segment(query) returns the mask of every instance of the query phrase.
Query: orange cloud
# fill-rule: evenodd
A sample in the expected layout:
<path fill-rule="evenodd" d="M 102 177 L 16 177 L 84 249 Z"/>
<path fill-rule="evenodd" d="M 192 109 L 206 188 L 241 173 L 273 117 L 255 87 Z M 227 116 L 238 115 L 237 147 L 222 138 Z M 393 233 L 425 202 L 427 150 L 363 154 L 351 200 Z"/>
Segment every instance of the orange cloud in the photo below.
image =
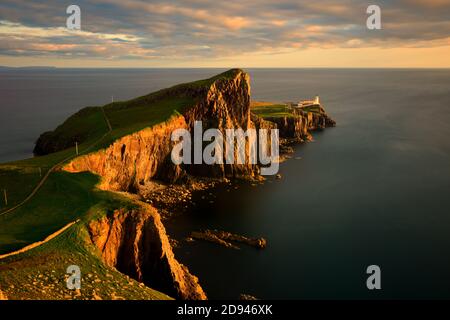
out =
<path fill-rule="evenodd" d="M 38 44 L 33 44 L 31 47 L 36 50 L 43 51 L 59 51 L 70 50 L 74 49 L 78 47 L 78 45 L 74 44 L 60 44 L 40 43 L 36 43 Z"/>
<path fill-rule="evenodd" d="M 225 17 L 223 21 L 224 26 L 225 26 L 230 29 L 235 30 L 237 30 L 246 27 L 250 25 L 250 21 L 242 17 Z"/>

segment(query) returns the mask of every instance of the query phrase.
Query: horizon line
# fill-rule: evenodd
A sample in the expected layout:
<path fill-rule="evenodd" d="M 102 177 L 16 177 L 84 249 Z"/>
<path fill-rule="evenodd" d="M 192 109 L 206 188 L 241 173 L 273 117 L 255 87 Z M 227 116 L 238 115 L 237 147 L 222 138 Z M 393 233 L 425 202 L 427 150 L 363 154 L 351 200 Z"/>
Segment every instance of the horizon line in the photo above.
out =
<path fill-rule="evenodd" d="M 237 69 L 302 69 L 450 69 L 450 67 L 338 67 L 318 66 L 310 67 L 312 66 L 304 67 L 241 67 L 227 67 L 223 66 L 211 67 L 203 67 L 199 66 L 187 67 L 125 67 L 82 67 L 84 66 L 75 67 L 46 66 L 45 65 L 41 66 L 38 65 L 34 66 L 14 66 L 0 65 L 0 69 L 66 69 L 137 69 L 135 70 L 144 69 Z"/>

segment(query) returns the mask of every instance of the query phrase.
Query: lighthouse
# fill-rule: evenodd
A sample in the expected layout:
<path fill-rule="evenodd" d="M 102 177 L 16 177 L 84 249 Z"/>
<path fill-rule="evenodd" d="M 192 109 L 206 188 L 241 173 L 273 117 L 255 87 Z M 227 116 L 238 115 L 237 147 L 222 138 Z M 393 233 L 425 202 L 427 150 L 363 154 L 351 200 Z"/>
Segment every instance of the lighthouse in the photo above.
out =
<path fill-rule="evenodd" d="M 320 99 L 318 95 L 316 95 L 314 100 L 314 104 L 316 105 L 320 105 Z"/>
<path fill-rule="evenodd" d="M 314 99 L 315 100 L 307 100 L 299 101 L 298 105 L 297 106 L 298 108 L 302 108 L 314 106 L 320 106 L 320 100 L 319 95 L 316 95 Z"/>

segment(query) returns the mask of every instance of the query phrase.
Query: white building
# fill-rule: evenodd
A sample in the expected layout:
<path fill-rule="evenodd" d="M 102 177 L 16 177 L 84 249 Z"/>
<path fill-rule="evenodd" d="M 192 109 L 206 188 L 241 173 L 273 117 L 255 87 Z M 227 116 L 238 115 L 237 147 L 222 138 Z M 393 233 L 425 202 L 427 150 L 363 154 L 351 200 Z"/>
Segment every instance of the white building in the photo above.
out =
<path fill-rule="evenodd" d="M 318 95 L 316 95 L 314 100 L 307 100 L 299 101 L 297 107 L 301 108 L 305 107 L 314 106 L 320 106 L 320 99 Z"/>

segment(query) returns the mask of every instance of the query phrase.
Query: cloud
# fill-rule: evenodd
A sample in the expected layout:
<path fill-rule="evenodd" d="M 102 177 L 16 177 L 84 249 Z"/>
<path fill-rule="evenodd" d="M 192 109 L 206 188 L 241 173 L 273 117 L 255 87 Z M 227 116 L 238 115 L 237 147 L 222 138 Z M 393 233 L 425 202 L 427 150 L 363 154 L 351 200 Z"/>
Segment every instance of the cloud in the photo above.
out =
<path fill-rule="evenodd" d="M 65 5 L 56 0 L 41 1 L 37 3 L 24 0 L 3 0 L 0 4 L 0 55 L 59 57 L 68 58 L 82 56 L 103 59 L 216 59 L 245 54 L 273 54 L 316 48 L 367 48 L 380 47 L 393 48 L 439 46 L 449 45 L 450 25 L 448 18 L 450 11 L 450 0 L 402 0 L 394 2 L 385 0 L 378 1 L 382 11 L 382 31 L 370 31 L 365 28 L 367 2 L 351 0 L 323 0 L 319 1 L 299 0 L 245 0 L 232 0 L 221 2 L 201 0 L 165 1 L 119 0 L 78 1 L 82 14 L 82 31 L 75 32 L 65 29 Z"/>
<path fill-rule="evenodd" d="M 105 58 L 111 58 L 134 55 L 144 57 L 152 54 L 155 50 L 141 48 L 139 41 L 144 39 L 133 35 L 123 34 L 96 33 L 87 31 L 75 31 L 69 30 L 63 27 L 32 27 L 21 25 L 23 24 L 8 21 L 0 20 L 0 53 L 6 55 L 49 55 L 53 56 L 57 55 L 66 56 L 95 56 Z"/>

